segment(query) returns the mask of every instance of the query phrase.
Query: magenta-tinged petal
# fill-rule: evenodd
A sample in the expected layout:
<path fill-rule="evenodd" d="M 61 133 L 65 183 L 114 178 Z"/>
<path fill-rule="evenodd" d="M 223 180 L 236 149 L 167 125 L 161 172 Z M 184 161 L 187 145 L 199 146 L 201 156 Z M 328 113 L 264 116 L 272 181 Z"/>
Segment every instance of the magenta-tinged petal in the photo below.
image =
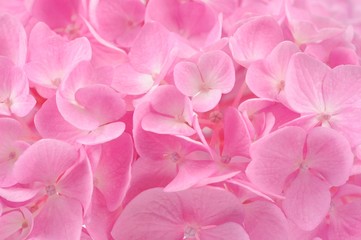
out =
<path fill-rule="evenodd" d="M 19 157 L 14 166 L 14 175 L 20 183 L 30 183 L 38 181 L 46 184 L 55 183 L 59 176 L 71 167 L 78 159 L 78 152 L 74 147 L 62 141 L 50 139 L 42 139 L 32 145 Z"/>
<path fill-rule="evenodd" d="M 95 187 L 98 188 L 105 198 L 107 207 L 110 211 L 114 211 L 121 203 L 124 198 L 129 186 L 131 178 L 131 166 L 133 159 L 133 145 L 131 136 L 125 132 L 123 135 L 116 139 L 102 145 L 102 155 L 94 174 L 95 182 Z"/>
<path fill-rule="evenodd" d="M 211 51 L 213 52 L 208 52 L 200 56 L 198 63 L 198 67 L 200 72 L 206 88 L 215 89 L 219 89 L 223 93 L 227 93 L 231 91 L 234 85 L 235 81 L 235 71 L 232 60 L 227 54 L 221 51 Z"/>
<path fill-rule="evenodd" d="M 308 171 L 301 170 L 297 177 L 291 183 L 287 190 L 285 192 L 285 199 L 283 202 L 283 209 L 287 217 L 292 221 L 300 228 L 307 231 L 310 231 L 316 228 L 323 220 L 326 216 L 330 207 L 331 197 L 328 184 Z"/>
<path fill-rule="evenodd" d="M 5 14 L 5 15 L 0 16 L 0 34 L 1 38 L 0 41 L 0 56 L 4 56 L 10 59 L 15 65 L 20 66 L 24 65 L 25 63 L 27 52 L 27 38 L 26 33 L 21 23 L 13 16 Z"/>
<path fill-rule="evenodd" d="M 71 199 L 66 197 L 59 196 L 49 198 L 44 206 L 34 220 L 34 226 L 32 231 L 29 237 L 32 239 L 47 240 L 52 239 L 56 240 L 73 239 L 80 239 L 81 232 L 82 228 L 82 211 L 81 204 L 76 200 Z"/>
<path fill-rule="evenodd" d="M 272 17 L 265 16 L 251 20 L 240 27 L 237 30 L 231 38 L 229 43 L 232 54 L 235 60 L 240 64 L 244 66 L 248 66 L 250 62 L 252 62 L 263 58 L 268 55 L 276 45 L 283 40 L 283 35 L 281 27 L 278 24 Z"/>
<path fill-rule="evenodd" d="M 26 239 L 26 238 L 32 230 L 33 226 L 33 217 L 32 215 L 27 208 L 21 208 L 19 209 L 13 210 L 0 215 L 0 239 L 10 239 L 8 240 L 17 239 Z"/>
<path fill-rule="evenodd" d="M 231 223 L 226 223 L 218 226 L 200 231 L 200 239 L 205 240 L 247 240 L 251 239 L 248 235 L 247 233 L 241 225 L 235 223 L 229 222 Z"/>
<path fill-rule="evenodd" d="M 307 148 L 306 163 L 311 170 L 321 174 L 326 180 L 326 181 L 335 186 L 339 186 L 346 183 L 350 175 L 354 157 L 349 143 L 345 137 L 333 129 L 319 127 L 311 130 L 308 135 L 307 140 Z"/>
<path fill-rule="evenodd" d="M 257 186 L 264 191 L 277 194 L 281 193 L 285 185 L 287 177 L 299 168 L 298 163 L 303 157 L 303 149 L 306 137 L 306 133 L 302 128 L 296 127 L 286 127 L 272 133 L 272 134 L 262 138 L 251 145 L 250 153 L 252 160 L 246 169 L 246 173 L 249 179 Z"/>
<path fill-rule="evenodd" d="M 323 93 L 323 82 L 326 75 L 330 70 L 328 66 L 312 57 L 302 53 L 297 53 L 291 58 L 286 76 L 285 95 L 290 106 L 296 111 L 302 113 L 322 113 L 325 109 L 325 104 L 322 93 Z"/>
<path fill-rule="evenodd" d="M 285 240 L 289 239 L 288 228 L 288 222 L 282 210 L 275 205 L 269 202 L 263 201 L 255 201 L 253 202 L 244 204 L 245 210 L 245 223 L 244 221 L 245 228 L 251 239 L 264 240 L 270 239 Z"/>

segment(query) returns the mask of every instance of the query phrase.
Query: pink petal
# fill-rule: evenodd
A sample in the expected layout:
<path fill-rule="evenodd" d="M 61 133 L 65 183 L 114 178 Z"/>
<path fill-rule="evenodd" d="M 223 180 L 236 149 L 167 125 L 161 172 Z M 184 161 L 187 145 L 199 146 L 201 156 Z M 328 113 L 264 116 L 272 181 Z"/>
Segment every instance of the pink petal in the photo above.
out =
<path fill-rule="evenodd" d="M 185 190 L 190 188 L 194 186 L 202 180 L 210 176 L 216 172 L 217 167 L 214 161 L 208 160 L 203 161 L 188 161 L 182 164 L 180 164 L 178 172 L 176 176 L 164 189 L 164 191 L 169 192 L 175 192 Z"/>
<path fill-rule="evenodd" d="M 192 97 L 192 104 L 195 111 L 200 112 L 206 112 L 214 108 L 219 102 L 221 98 L 222 94 L 221 90 L 217 89 L 212 89 L 210 90 L 203 90 L 199 92 L 199 93 Z"/>
<path fill-rule="evenodd" d="M 22 25 L 15 17 L 6 14 L 1 16 L 0 17 L 0 34 L 1 38 L 0 43 L 0 55 L 5 56 L 11 60 L 15 65 L 19 66 L 23 66 L 25 63 L 27 52 L 27 38 L 26 33 Z"/>
<path fill-rule="evenodd" d="M 264 58 L 277 44 L 283 40 L 283 35 L 282 30 L 276 21 L 271 17 L 266 16 L 257 18 L 246 23 L 239 27 L 232 37 L 231 37 L 229 42 L 231 51 L 234 58 L 238 63 L 244 66 L 248 66 L 250 62 L 252 62 Z"/>
<path fill-rule="evenodd" d="M 104 196 L 109 210 L 113 211 L 120 206 L 121 203 L 124 198 L 129 186 L 131 173 L 130 172 L 131 168 L 130 167 L 133 160 L 133 146 L 132 139 L 130 135 L 125 132 L 123 135 L 116 139 L 102 145 L 102 155 L 94 175 L 95 179 L 95 187 L 97 187 Z"/>
<path fill-rule="evenodd" d="M 83 159 L 78 163 L 73 168 L 62 176 L 59 180 L 56 187 L 60 195 L 74 200 L 78 200 L 82 205 L 85 213 L 90 204 L 90 202 L 93 189 L 93 176 L 88 159 Z"/>
<path fill-rule="evenodd" d="M 286 76 L 285 94 L 288 102 L 293 109 L 298 112 L 303 113 L 319 113 L 325 111 L 325 103 L 322 94 L 323 90 L 322 88 L 324 79 L 329 70 L 328 66 L 321 62 L 307 55 L 302 53 L 298 53 L 293 56 L 290 61 L 288 70 Z"/>
<path fill-rule="evenodd" d="M 247 70 L 246 79 L 247 84 L 253 93 L 255 93 L 258 97 L 267 98 L 278 100 L 278 96 L 284 89 L 286 73 L 291 56 L 300 51 L 294 43 L 287 41 L 285 41 L 278 44 L 267 57 L 265 60 L 253 63 L 250 66 Z"/>
<path fill-rule="evenodd" d="M 176 86 L 180 92 L 187 96 L 193 96 L 197 94 L 201 89 L 203 81 L 199 70 L 197 65 L 195 63 L 189 62 L 179 62 L 174 68 L 174 82 Z"/>
<path fill-rule="evenodd" d="M 16 210 L 10 211 L 0 215 L 0 239 L 24 239 L 28 236 L 32 229 L 33 225 L 33 217 L 32 215 L 27 208 L 22 208 Z"/>
<path fill-rule="evenodd" d="M 231 223 L 227 223 L 211 228 L 202 230 L 200 234 L 200 239 L 205 240 L 247 240 L 251 239 L 241 225 L 235 223 L 229 222 Z"/>
<path fill-rule="evenodd" d="M 326 110 L 330 111 L 330 113 L 336 112 L 341 113 L 343 108 L 353 107 L 361 103 L 360 97 L 361 95 L 361 67 L 359 66 L 342 65 L 332 69 L 325 79 L 322 90 L 326 107 Z"/>
<path fill-rule="evenodd" d="M 198 63 L 198 67 L 205 85 L 211 89 L 219 89 L 223 93 L 227 93 L 231 91 L 234 85 L 235 81 L 235 71 L 232 60 L 229 56 L 222 51 L 211 51 L 213 52 L 208 52 L 200 56 Z"/>
<path fill-rule="evenodd" d="M 284 240 L 289 239 L 288 232 L 288 222 L 282 210 L 275 205 L 265 201 L 255 201 L 250 203 L 244 204 L 245 210 L 245 228 L 249 235 L 251 239 L 264 240 L 273 239 Z"/>
<path fill-rule="evenodd" d="M 326 216 L 330 207 L 331 197 L 328 184 L 317 177 L 312 175 L 309 171 L 305 172 L 301 171 L 285 192 L 285 199 L 283 202 L 283 209 L 287 217 L 292 221 L 300 228 L 307 231 L 310 231 L 316 228 L 323 220 Z"/>
<path fill-rule="evenodd" d="M 122 122 L 114 122 L 99 127 L 90 132 L 86 134 L 83 133 L 82 136 L 77 137 L 76 141 L 79 143 L 87 145 L 94 145 L 104 143 L 114 139 L 120 136 L 121 136 L 125 129 L 125 124 Z"/>
<path fill-rule="evenodd" d="M 43 183 L 50 184 L 55 183 L 59 176 L 62 174 L 76 162 L 78 158 L 78 153 L 74 147 L 62 141 L 50 139 L 41 139 L 32 145 L 19 157 L 14 166 L 14 175 L 20 183 L 30 183 L 38 181 Z"/>
<path fill-rule="evenodd" d="M 32 238 L 42 240 L 47 240 L 52 239 L 56 240 L 73 239 L 80 239 L 81 232 L 82 226 L 82 210 L 81 205 L 78 201 L 65 197 L 59 196 L 49 198 L 44 206 L 34 220 L 34 227 L 30 235 L 30 239 Z"/>
<path fill-rule="evenodd" d="M 330 215 L 330 222 L 329 239 L 332 240 L 345 239 L 349 239 L 356 240 L 361 236 L 361 232 L 359 227 L 361 223 L 361 203 L 360 199 L 350 202 L 343 205 L 335 207 Z"/>
<path fill-rule="evenodd" d="M 249 151 L 251 143 L 251 138 L 250 133 L 243 116 L 239 113 L 237 109 L 233 108 L 228 108 L 224 113 L 224 148 L 223 146 L 222 156 L 227 156 L 231 157 L 236 156 L 249 156 Z M 237 134 L 233 133 L 237 132 Z"/>
<path fill-rule="evenodd" d="M 175 118 L 166 117 L 161 115 L 152 113 L 149 113 L 143 118 L 142 123 L 142 128 L 147 131 L 149 131 L 160 134 L 174 134 L 179 135 L 190 136 L 195 134 L 195 130 L 185 122 L 179 120 Z"/>
<path fill-rule="evenodd" d="M 106 201 L 104 197 L 99 190 L 95 188 L 93 194 L 92 199 L 91 208 L 88 212 L 89 214 L 86 218 L 86 229 L 90 236 L 89 239 L 90 240 L 112 239 L 110 232 L 118 214 L 118 211 L 110 212 L 107 207 Z"/>
<path fill-rule="evenodd" d="M 182 208 L 181 199 L 174 193 L 165 193 L 159 188 L 155 188 L 143 192 L 140 194 L 133 200 L 129 203 L 115 223 L 111 234 L 115 240 L 130 239 L 162 239 L 177 240 L 183 238 L 182 217 Z"/>
<path fill-rule="evenodd" d="M 8 201 L 13 202 L 25 202 L 31 199 L 38 193 L 39 193 L 39 189 L 37 188 L 29 188 L 15 187 L 13 186 L 9 188 L 0 188 L 0 196 Z"/>
<path fill-rule="evenodd" d="M 90 116 L 98 121 L 98 124 L 101 125 L 115 121 L 119 120 L 125 113 L 125 104 L 122 96 L 115 91 L 111 88 L 105 85 L 99 85 L 96 84 L 79 89 L 76 93 L 75 98 L 80 105 L 80 106 L 84 107 Z M 76 126 L 82 125 L 78 122 L 80 118 L 75 125 Z M 75 119 L 72 118 L 71 123 L 75 122 Z M 80 120 L 84 121 L 84 117 Z"/>
<path fill-rule="evenodd" d="M 118 91 L 124 94 L 131 95 L 138 95 L 146 93 L 153 85 L 154 81 L 151 75 L 138 72 L 129 64 L 123 64 L 115 67 L 114 79 L 112 83 L 112 87 Z"/>
<path fill-rule="evenodd" d="M 35 126 L 37 130 L 43 138 L 51 138 L 63 140 L 67 141 L 74 144 L 79 137 L 84 135 L 84 132 L 82 130 L 78 129 L 66 121 L 64 119 L 59 112 L 56 103 L 55 97 L 49 99 L 44 103 L 36 114 L 34 120 Z"/>
<path fill-rule="evenodd" d="M 250 153 L 252 160 L 246 170 L 246 174 L 251 181 L 263 191 L 277 194 L 281 193 L 285 185 L 287 177 L 298 169 L 298 163 L 300 159 L 303 159 L 303 149 L 306 136 L 306 132 L 302 129 L 298 127 L 287 127 L 280 129 L 267 136 L 262 138 L 251 145 Z"/>
<path fill-rule="evenodd" d="M 129 52 L 129 58 L 131 63 L 135 69 L 140 72 L 149 74 L 155 76 L 167 71 L 169 67 L 168 65 L 173 61 L 171 54 L 170 54 L 173 49 L 175 42 L 173 35 L 157 22 L 150 23 L 145 24 L 135 40 L 133 45 Z"/>
<path fill-rule="evenodd" d="M 306 161 L 308 166 L 312 171 L 316 171 L 322 175 L 326 180 L 328 182 L 334 186 L 339 186 L 345 184 L 351 173 L 354 157 L 349 143 L 345 137 L 336 131 L 328 128 L 317 127 L 311 130 L 308 135 L 307 140 L 307 150 Z"/>

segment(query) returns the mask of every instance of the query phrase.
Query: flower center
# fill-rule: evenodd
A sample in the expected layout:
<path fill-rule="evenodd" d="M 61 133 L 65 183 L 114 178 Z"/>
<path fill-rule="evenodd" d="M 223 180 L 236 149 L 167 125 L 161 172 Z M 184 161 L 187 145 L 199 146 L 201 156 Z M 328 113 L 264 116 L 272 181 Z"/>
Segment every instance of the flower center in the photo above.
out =
<path fill-rule="evenodd" d="M 47 185 L 45 189 L 48 196 L 53 196 L 51 195 L 57 194 L 57 193 L 56 189 L 54 185 Z"/>
<path fill-rule="evenodd" d="M 185 226 L 184 230 L 184 234 L 183 239 L 186 240 L 184 239 L 189 239 L 196 238 L 198 234 L 198 229 L 192 226 L 188 225 L 186 226 Z"/>

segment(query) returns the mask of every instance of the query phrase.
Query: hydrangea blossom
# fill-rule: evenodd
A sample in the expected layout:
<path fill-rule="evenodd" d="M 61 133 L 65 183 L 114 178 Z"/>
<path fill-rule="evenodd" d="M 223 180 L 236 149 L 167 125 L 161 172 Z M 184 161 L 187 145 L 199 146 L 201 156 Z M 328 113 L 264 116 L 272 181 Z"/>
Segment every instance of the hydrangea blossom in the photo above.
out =
<path fill-rule="evenodd" d="M 223 240 L 361 240 L 361 112 L 361 0 L 120 0 L 0 0 L 0 163 L 0 240 Z"/>

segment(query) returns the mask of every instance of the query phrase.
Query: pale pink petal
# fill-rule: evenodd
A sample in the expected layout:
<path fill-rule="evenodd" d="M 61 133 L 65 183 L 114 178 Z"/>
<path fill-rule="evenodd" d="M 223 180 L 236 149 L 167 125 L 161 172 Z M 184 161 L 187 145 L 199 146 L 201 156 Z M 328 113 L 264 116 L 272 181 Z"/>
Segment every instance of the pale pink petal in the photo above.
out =
<path fill-rule="evenodd" d="M 285 94 L 288 102 L 291 107 L 296 111 L 302 113 L 317 113 L 325 111 L 325 103 L 322 95 L 323 91 L 323 82 L 326 75 L 330 70 L 328 66 L 312 57 L 302 53 L 297 53 L 291 58 L 286 76 Z"/>
<path fill-rule="evenodd" d="M 173 35 L 167 30 L 163 26 L 156 22 L 146 23 L 143 27 L 141 31 L 135 40 L 133 45 L 129 53 L 129 58 L 131 63 L 135 69 L 140 72 L 149 74 L 154 76 L 158 75 L 167 70 L 168 66 L 173 60 L 171 54 L 170 54 L 175 44 L 175 40 Z"/>
<path fill-rule="evenodd" d="M 222 95 L 222 91 L 218 89 L 211 89 L 209 90 L 203 90 L 199 92 L 194 96 L 192 98 L 192 104 L 195 111 L 200 112 L 206 112 L 214 108 L 218 104 L 220 100 Z"/>
<path fill-rule="evenodd" d="M 283 202 L 283 209 L 287 217 L 292 221 L 300 228 L 307 231 L 310 231 L 316 228 L 323 220 L 326 216 L 330 207 L 331 197 L 328 184 L 317 177 L 312 175 L 309 171 L 305 171 L 301 170 L 300 172 L 285 192 L 285 199 Z"/>
<path fill-rule="evenodd" d="M 244 221 L 245 228 L 251 239 L 263 240 L 274 239 L 281 240 L 285 240 L 289 239 L 288 232 L 288 222 L 282 210 L 275 205 L 269 202 L 263 201 L 256 201 L 244 204 L 245 210 L 245 223 Z"/>
<path fill-rule="evenodd" d="M 34 197 L 38 192 L 39 194 L 39 189 L 35 188 L 28 188 L 16 187 L 13 186 L 9 188 L 0 188 L 0 197 L 7 200 L 7 201 L 14 202 L 25 202 L 29 200 Z"/>
<path fill-rule="evenodd" d="M 14 175 L 20 183 L 31 183 L 37 181 L 48 184 L 52 184 L 55 183 L 59 176 L 62 174 L 78 160 L 78 152 L 74 147 L 62 141 L 50 139 L 42 139 L 32 145 L 19 157 L 14 166 Z"/>
<path fill-rule="evenodd" d="M 319 127 L 311 130 L 308 135 L 307 140 L 307 146 L 306 163 L 311 171 L 316 171 L 322 175 L 326 180 L 328 182 L 334 186 L 339 186 L 345 184 L 351 174 L 351 170 L 353 163 L 354 156 L 351 150 L 351 146 L 345 137 L 333 129 Z"/>
<path fill-rule="evenodd" d="M 241 225 L 234 223 L 230 222 L 211 228 L 202 230 L 199 235 L 200 235 L 200 239 L 205 240 L 249 240 L 251 239 L 248 234 Z"/>
<path fill-rule="evenodd" d="M 1 35 L 0 44 L 0 56 L 4 56 L 10 59 L 15 65 L 19 66 L 23 66 L 25 63 L 27 52 L 27 38 L 26 33 L 21 23 L 13 16 L 5 14 L 5 15 L 0 16 L 0 37 Z"/>
<path fill-rule="evenodd" d="M 10 106 L 12 112 L 16 115 L 20 117 L 23 117 L 27 115 L 34 107 L 36 103 L 36 101 L 32 95 L 24 95 L 14 99 L 14 103 Z"/>
<path fill-rule="evenodd" d="M 231 91 L 234 85 L 235 81 L 235 71 L 232 60 L 227 54 L 222 51 L 211 51 L 213 52 L 208 52 L 200 56 L 198 63 L 198 67 L 202 78 L 206 88 L 215 89 L 219 89 L 223 93 L 227 93 Z"/>
<path fill-rule="evenodd" d="M 102 147 L 102 153 L 101 158 L 94 174 L 95 182 L 95 187 L 98 188 L 103 195 L 106 201 L 106 205 L 110 211 L 114 211 L 115 209 L 119 207 L 129 187 L 131 174 L 131 166 L 133 159 L 133 146 L 132 139 L 130 135 L 126 133 L 116 139 L 106 143 Z"/>
<path fill-rule="evenodd" d="M 81 232 L 82 228 L 82 211 L 81 204 L 76 200 L 71 199 L 66 197 L 59 196 L 49 198 L 44 206 L 34 220 L 34 226 L 32 231 L 30 235 L 30 239 L 44 240 L 55 239 L 53 240 L 76 239 L 80 239 Z"/>
<path fill-rule="evenodd" d="M 203 80 L 197 65 L 195 63 L 189 62 L 179 62 L 174 68 L 174 82 L 176 86 L 180 92 L 187 96 L 193 96 L 197 94 L 202 88 Z"/>
<path fill-rule="evenodd" d="M 285 127 L 267 136 L 262 138 L 251 145 L 250 153 L 252 160 L 246 170 L 246 174 L 251 181 L 263 191 L 277 194 L 281 193 L 285 185 L 287 177 L 298 169 L 297 163 L 303 158 L 303 149 L 306 136 L 306 132 L 302 129 L 298 127 Z"/>
<path fill-rule="evenodd" d="M 342 114 L 342 109 L 345 108 L 354 107 L 361 103 L 360 97 L 361 95 L 361 67 L 359 66 L 342 65 L 335 68 L 329 73 L 325 79 L 322 87 L 322 91 L 327 111 L 332 114 L 333 112 Z"/>
<path fill-rule="evenodd" d="M 24 239 L 28 236 L 32 229 L 33 225 L 33 217 L 32 215 L 27 208 L 23 208 L 11 211 L 10 211 L 0 215 L 0 239 L 10 239 L 8 240 L 17 239 Z"/>
<path fill-rule="evenodd" d="M 267 56 L 276 45 L 283 40 L 283 35 L 281 27 L 278 24 L 272 17 L 264 16 L 251 20 L 247 22 L 237 29 L 237 30 L 231 38 L 229 43 L 232 54 L 235 60 L 240 64 L 244 66 L 248 66 L 250 62 L 252 62 L 263 58 Z"/>
<path fill-rule="evenodd" d="M 151 75 L 138 72 L 128 63 L 117 66 L 115 69 L 114 75 L 114 79 L 111 86 L 118 91 L 124 94 L 131 95 L 138 95 L 146 93 L 149 89 L 153 86 L 154 80 Z"/>

